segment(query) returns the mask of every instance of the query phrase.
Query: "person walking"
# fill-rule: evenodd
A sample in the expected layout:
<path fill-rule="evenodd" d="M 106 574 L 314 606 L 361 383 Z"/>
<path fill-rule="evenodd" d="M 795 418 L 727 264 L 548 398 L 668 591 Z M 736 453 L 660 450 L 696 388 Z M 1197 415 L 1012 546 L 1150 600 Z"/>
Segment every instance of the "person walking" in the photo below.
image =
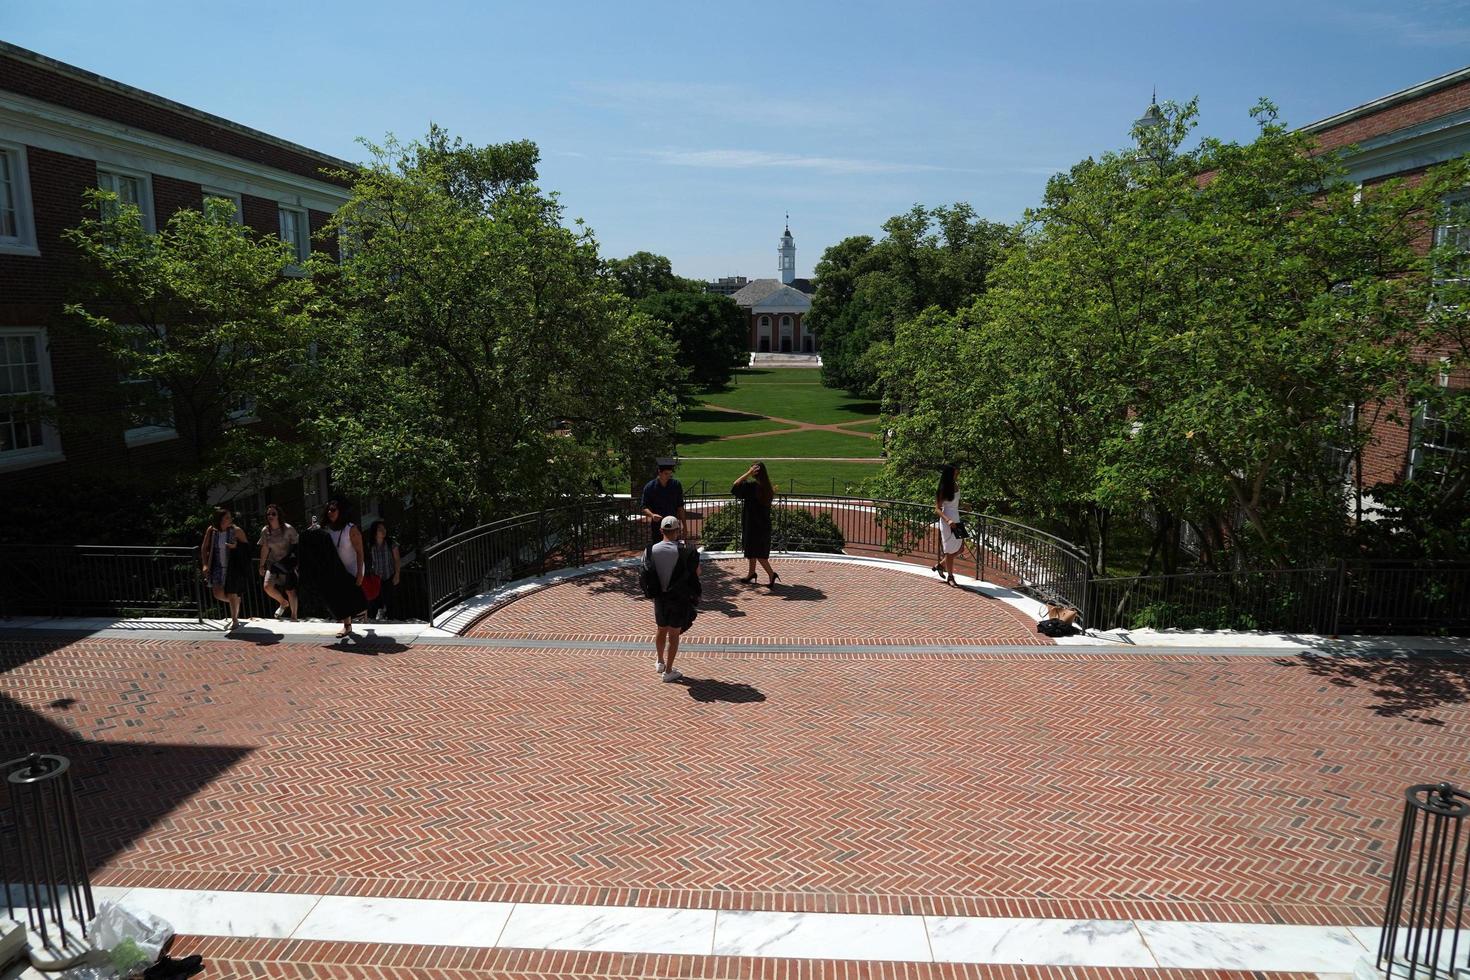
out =
<path fill-rule="evenodd" d="M 242 594 L 249 579 L 248 540 L 243 530 L 234 524 L 233 510 L 226 506 L 218 506 L 202 540 L 200 550 L 201 570 L 215 598 L 227 604 L 231 619 L 229 633 L 240 628 L 239 614 Z M 239 548 L 245 544 L 245 551 Z"/>
<path fill-rule="evenodd" d="M 673 475 L 675 464 L 672 459 L 658 459 L 656 477 L 645 484 L 641 496 L 642 512 L 648 521 L 652 542 L 657 543 L 662 540 L 661 525 L 662 518 L 671 516 L 682 522 L 685 517 L 683 485 Z"/>
<path fill-rule="evenodd" d="M 326 507 L 322 522 L 346 573 L 353 577 L 361 599 L 361 588 L 365 574 L 364 545 L 361 533 L 356 524 L 348 520 L 344 509 L 338 500 L 330 500 Z M 352 616 L 365 607 L 361 605 L 343 617 L 343 629 L 336 634 L 339 639 L 349 637 L 352 633 Z"/>
<path fill-rule="evenodd" d="M 692 624 L 697 615 L 696 607 L 702 592 L 699 576 L 699 558 L 697 550 L 680 541 L 681 523 L 677 517 L 670 515 L 662 518 L 659 525 L 661 541 L 648 545 L 645 551 L 640 579 L 644 595 L 654 601 L 656 669 L 664 683 L 676 682 L 684 677 L 674 666 L 681 636 Z"/>
<path fill-rule="evenodd" d="M 936 497 L 935 512 L 939 518 L 939 524 L 942 554 L 933 569 L 952 586 L 958 587 L 953 571 L 956 555 L 962 550 L 966 533 L 963 525 L 959 519 L 960 498 L 958 486 L 957 467 L 953 465 L 942 466 Z"/>
<path fill-rule="evenodd" d="M 367 557 L 368 575 L 379 579 L 377 596 L 370 599 L 367 610 L 368 618 L 380 621 L 389 618 L 389 610 L 394 593 L 401 577 L 401 559 L 398 543 L 390 535 L 388 526 L 384 520 L 377 520 L 371 526 L 368 534 Z"/>
<path fill-rule="evenodd" d="M 732 494 L 742 502 L 742 540 L 743 552 L 748 564 L 748 575 L 739 581 L 752 584 L 757 578 L 757 562 L 769 574 L 768 587 L 773 587 L 779 578 L 769 562 L 772 531 L 772 506 L 776 492 L 764 464 L 757 461 L 735 481 L 731 489 Z"/>
<path fill-rule="evenodd" d="M 268 504 L 266 511 L 266 523 L 259 536 L 259 565 L 265 593 L 278 603 L 274 617 L 282 620 L 289 612 L 290 622 L 298 622 L 298 598 L 295 565 L 299 535 L 296 529 L 284 521 L 278 504 Z"/>

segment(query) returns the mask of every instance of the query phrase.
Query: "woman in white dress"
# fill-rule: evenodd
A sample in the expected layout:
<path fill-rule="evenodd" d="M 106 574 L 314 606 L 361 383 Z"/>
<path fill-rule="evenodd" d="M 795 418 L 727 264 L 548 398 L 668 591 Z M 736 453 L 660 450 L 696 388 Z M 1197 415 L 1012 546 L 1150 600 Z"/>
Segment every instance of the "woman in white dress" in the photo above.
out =
<path fill-rule="evenodd" d="M 954 564 L 956 556 L 963 548 L 964 539 L 955 533 L 955 528 L 960 522 L 959 517 L 960 499 L 957 481 L 957 467 L 945 464 L 942 468 L 936 497 L 935 512 L 939 519 L 942 554 L 934 570 L 952 586 L 957 586 L 954 574 Z"/>

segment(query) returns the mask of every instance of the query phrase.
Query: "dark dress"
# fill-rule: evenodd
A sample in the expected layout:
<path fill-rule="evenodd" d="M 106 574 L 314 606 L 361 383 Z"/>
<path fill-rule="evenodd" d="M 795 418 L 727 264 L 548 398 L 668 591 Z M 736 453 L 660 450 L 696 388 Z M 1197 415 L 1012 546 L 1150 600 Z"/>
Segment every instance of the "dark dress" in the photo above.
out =
<path fill-rule="evenodd" d="M 747 480 L 734 485 L 732 491 L 735 497 L 743 502 L 742 515 L 742 539 L 744 557 L 752 559 L 768 559 L 770 555 L 770 545 L 772 533 L 772 505 L 762 500 L 761 487 L 757 482 Z"/>
<path fill-rule="evenodd" d="M 346 571 L 328 532 L 320 528 L 311 528 L 301 532 L 298 546 L 299 562 L 298 571 L 301 591 L 318 597 L 331 611 L 333 618 L 342 619 L 362 613 L 368 604 L 354 577 Z"/>

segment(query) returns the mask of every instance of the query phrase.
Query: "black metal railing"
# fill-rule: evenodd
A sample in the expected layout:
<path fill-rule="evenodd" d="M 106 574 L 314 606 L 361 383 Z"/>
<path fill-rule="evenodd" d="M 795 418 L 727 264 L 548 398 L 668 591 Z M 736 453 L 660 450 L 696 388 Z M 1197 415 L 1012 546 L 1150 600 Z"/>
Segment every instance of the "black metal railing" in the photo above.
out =
<path fill-rule="evenodd" d="M 637 552 L 654 537 L 635 500 L 621 497 L 608 497 L 550 510 L 516 516 L 470 529 L 424 549 L 430 618 L 434 618 L 463 601 L 521 579 Z M 972 537 L 961 569 L 1041 598 L 1085 610 L 1088 561 L 1084 552 L 1062 539 L 1006 519 L 963 512 Z M 778 510 L 803 510 L 826 519 L 838 529 L 846 553 L 928 558 L 938 556 L 940 536 L 932 505 L 857 497 L 782 493 L 772 505 Z M 739 502 L 726 494 L 688 496 L 686 538 L 701 542 L 703 521 Z M 779 553 L 826 549 L 831 536 L 818 529 L 811 540 L 789 529 L 799 524 L 777 520 L 771 548 Z M 735 536 L 716 544 L 739 550 L 738 521 Z"/>
<path fill-rule="evenodd" d="M 1448 783 L 1414 785 L 1405 792 L 1405 802 L 1376 961 L 1384 976 L 1432 980 L 1470 974 L 1470 937 L 1465 937 L 1467 892 L 1470 887 L 1470 853 L 1464 833 L 1470 811 L 1470 795 Z"/>
<path fill-rule="evenodd" d="M 1165 575 L 1091 579 L 1087 604 L 1091 614 L 1087 625 L 1101 630 L 1132 627 L 1264 630 L 1325 634 L 1415 633 L 1470 630 L 1470 563 L 1448 563 L 1366 560 L 1317 567 L 1250 570 L 1204 571 Z"/>
<path fill-rule="evenodd" d="M 226 605 L 214 599 L 201 573 L 198 548 L 187 546 L 60 546 L 0 545 L 0 617 L 28 616 L 105 616 L 121 618 L 161 617 L 202 619 L 228 616 Z M 419 564 L 405 564 L 392 600 L 391 619 L 428 619 L 425 571 Z M 261 576 L 253 573 L 242 596 L 241 617 L 271 618 L 278 603 L 264 592 Z M 331 618 L 328 609 L 307 590 L 298 590 L 300 616 L 304 618 Z M 254 560 L 257 545 L 244 545 Z"/>
<path fill-rule="evenodd" d="M 166 616 L 199 617 L 206 590 L 199 571 L 198 549 L 189 547 L 159 546 L 150 547 L 77 545 L 73 546 L 7 545 L 0 548 L 0 616 L 33 615 L 66 616 L 106 615 L 122 617 Z"/>

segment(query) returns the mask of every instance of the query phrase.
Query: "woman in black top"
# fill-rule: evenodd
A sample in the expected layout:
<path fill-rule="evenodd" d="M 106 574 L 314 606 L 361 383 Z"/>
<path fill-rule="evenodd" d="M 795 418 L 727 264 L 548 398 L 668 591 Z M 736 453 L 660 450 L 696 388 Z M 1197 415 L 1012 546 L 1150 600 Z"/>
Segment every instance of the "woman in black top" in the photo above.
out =
<path fill-rule="evenodd" d="M 772 529 L 772 507 L 775 491 L 763 463 L 756 462 L 732 484 L 732 494 L 743 502 L 742 523 L 743 550 L 749 566 L 749 574 L 739 581 L 750 583 L 757 580 L 756 562 L 770 575 L 769 586 L 773 586 L 779 577 L 770 564 L 769 560 Z"/>

